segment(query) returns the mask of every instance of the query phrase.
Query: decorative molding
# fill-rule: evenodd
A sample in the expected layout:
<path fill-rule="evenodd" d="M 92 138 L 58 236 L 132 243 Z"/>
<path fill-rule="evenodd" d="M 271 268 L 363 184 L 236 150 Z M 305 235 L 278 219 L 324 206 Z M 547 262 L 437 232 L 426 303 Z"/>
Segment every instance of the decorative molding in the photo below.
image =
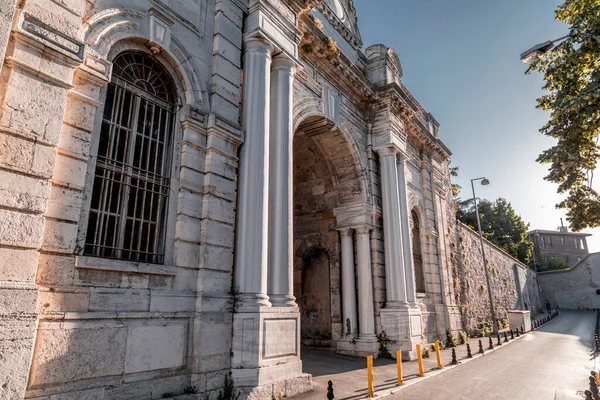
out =
<path fill-rule="evenodd" d="M 171 28 L 175 22 L 155 8 L 150 8 L 148 11 L 148 30 L 149 46 L 153 52 L 158 52 L 161 48 L 168 49 L 171 43 Z M 159 49 L 155 49 L 158 45 Z"/>
<path fill-rule="evenodd" d="M 144 263 L 122 260 L 118 260 L 86 256 L 75 256 L 75 264 L 76 268 L 83 269 L 101 270 L 131 273 L 157 275 L 176 276 L 176 270 L 175 266 Z"/>

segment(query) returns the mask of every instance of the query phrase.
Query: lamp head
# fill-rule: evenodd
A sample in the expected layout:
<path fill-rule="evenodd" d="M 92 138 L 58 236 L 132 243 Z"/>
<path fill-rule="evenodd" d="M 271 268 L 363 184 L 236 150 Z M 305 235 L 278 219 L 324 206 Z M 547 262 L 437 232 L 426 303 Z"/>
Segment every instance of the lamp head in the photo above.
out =
<path fill-rule="evenodd" d="M 487 178 L 483 178 L 482 182 L 481 180 L 481 185 L 489 185 L 490 183 L 490 182 Z"/>
<path fill-rule="evenodd" d="M 533 64 L 543 58 L 544 54 L 554 47 L 554 41 L 547 41 L 542 43 L 541 43 L 534 46 L 522 53 L 520 57 L 521 61 L 527 64 Z"/>

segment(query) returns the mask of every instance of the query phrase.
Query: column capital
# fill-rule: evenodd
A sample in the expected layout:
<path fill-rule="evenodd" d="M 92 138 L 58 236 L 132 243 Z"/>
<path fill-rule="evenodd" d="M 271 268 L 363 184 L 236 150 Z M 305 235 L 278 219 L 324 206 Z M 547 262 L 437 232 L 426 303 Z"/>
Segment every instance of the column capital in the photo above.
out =
<path fill-rule="evenodd" d="M 397 157 L 399 150 L 395 147 L 389 146 L 385 146 L 387 147 L 382 147 L 375 149 L 379 156 L 382 157 Z"/>
<path fill-rule="evenodd" d="M 341 228 L 337 228 L 340 234 L 340 236 L 351 236 L 353 233 L 353 229 L 350 227 L 345 227 Z"/>
<path fill-rule="evenodd" d="M 291 58 L 281 51 L 279 54 L 275 55 L 272 59 L 272 63 L 271 67 L 273 71 L 280 71 L 289 73 L 294 74 L 299 67 L 296 61 Z"/>
<path fill-rule="evenodd" d="M 409 156 L 406 152 L 399 150 L 398 149 L 397 155 L 398 159 L 398 163 L 404 162 L 404 163 L 411 159 L 410 158 Z"/>
<path fill-rule="evenodd" d="M 370 225 L 362 225 L 360 226 L 354 227 L 355 230 L 357 234 L 368 234 L 374 228 Z"/>
<path fill-rule="evenodd" d="M 244 49 L 244 53 L 262 53 L 271 58 L 274 48 L 270 42 L 266 39 L 260 36 L 252 36 L 244 38 L 243 43 Z"/>

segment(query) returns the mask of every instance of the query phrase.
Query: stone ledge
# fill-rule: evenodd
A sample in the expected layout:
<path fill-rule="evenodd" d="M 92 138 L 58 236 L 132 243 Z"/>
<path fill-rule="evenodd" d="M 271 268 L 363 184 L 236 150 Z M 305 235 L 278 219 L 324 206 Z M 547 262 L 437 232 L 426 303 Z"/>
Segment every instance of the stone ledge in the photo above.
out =
<path fill-rule="evenodd" d="M 75 267 L 82 269 L 87 269 L 113 271 L 122 272 L 154 275 L 176 276 L 175 265 L 164 265 L 143 263 L 121 260 L 116 260 L 96 257 L 82 256 L 76 256 L 75 261 Z"/>

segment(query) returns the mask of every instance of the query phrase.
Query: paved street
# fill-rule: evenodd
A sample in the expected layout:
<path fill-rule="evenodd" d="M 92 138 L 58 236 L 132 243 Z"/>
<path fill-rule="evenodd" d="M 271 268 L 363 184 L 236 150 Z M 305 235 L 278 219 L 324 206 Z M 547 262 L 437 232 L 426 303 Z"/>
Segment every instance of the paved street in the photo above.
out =
<path fill-rule="evenodd" d="M 571 399 L 567 394 L 587 389 L 588 375 L 593 366 L 592 338 L 595 316 L 594 312 L 567 312 L 563 311 L 561 315 L 539 330 L 504 348 L 466 364 L 411 385 L 389 398 L 400 399 L 467 399 L 471 400 L 500 399 L 522 400 Z"/>

